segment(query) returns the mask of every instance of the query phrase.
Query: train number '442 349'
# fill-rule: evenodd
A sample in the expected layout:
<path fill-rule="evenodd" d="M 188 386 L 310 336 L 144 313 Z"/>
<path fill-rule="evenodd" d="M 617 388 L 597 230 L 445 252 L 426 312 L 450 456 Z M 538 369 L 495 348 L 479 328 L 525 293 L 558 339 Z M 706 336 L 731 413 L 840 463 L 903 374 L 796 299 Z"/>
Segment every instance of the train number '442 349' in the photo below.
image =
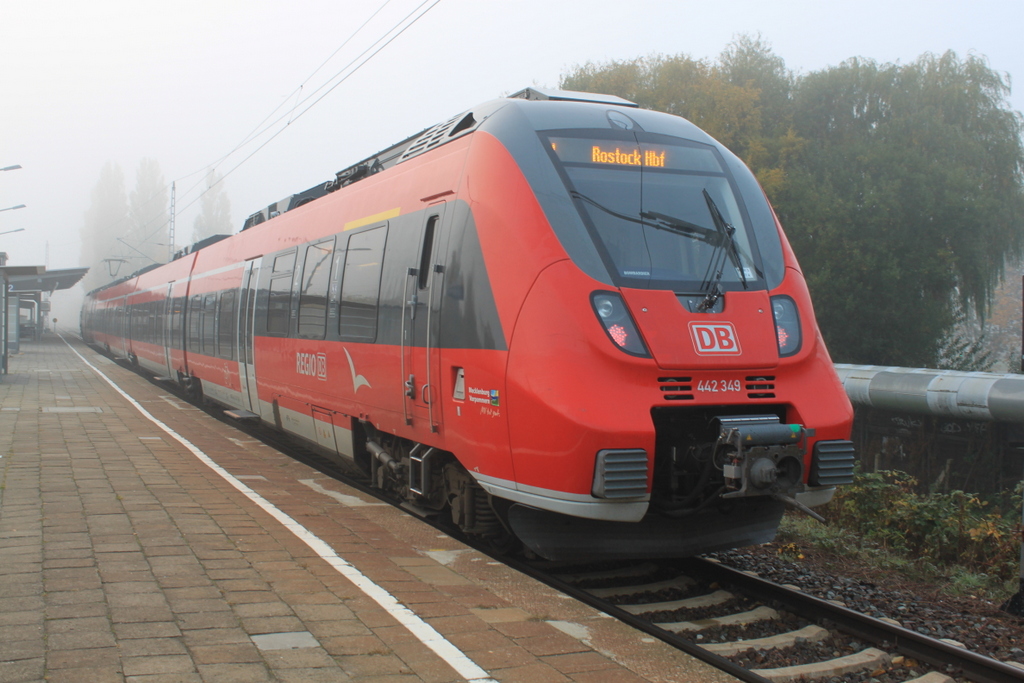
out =
<path fill-rule="evenodd" d="M 699 380 L 696 387 L 698 392 L 724 393 L 725 392 L 739 392 L 742 388 L 740 379 L 710 379 L 708 380 Z"/>

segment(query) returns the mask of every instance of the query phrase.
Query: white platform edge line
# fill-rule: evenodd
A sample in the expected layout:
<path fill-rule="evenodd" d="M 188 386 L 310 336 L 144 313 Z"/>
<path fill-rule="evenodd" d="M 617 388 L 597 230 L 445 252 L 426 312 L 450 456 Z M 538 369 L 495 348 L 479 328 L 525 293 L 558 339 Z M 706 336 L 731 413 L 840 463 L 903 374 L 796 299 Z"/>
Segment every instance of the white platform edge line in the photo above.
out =
<path fill-rule="evenodd" d="M 277 520 L 323 559 L 401 623 L 418 639 L 433 651 L 468 681 L 478 681 L 482 683 L 496 683 L 487 672 L 411 610 L 341 557 L 325 542 L 228 472 L 192 443 L 150 413 L 106 375 L 86 360 L 59 332 L 59 337 L 81 361 L 107 383 L 145 417 L 177 441 L 227 482 Z"/>

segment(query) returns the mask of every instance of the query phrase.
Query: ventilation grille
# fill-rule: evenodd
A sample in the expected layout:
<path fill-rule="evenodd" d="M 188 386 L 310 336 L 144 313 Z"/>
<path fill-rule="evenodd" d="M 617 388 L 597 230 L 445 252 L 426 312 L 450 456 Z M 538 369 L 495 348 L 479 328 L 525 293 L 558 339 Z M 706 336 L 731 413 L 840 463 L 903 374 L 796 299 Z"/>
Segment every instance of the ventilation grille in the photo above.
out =
<path fill-rule="evenodd" d="M 746 382 L 745 386 L 748 398 L 755 399 L 770 399 L 775 398 L 774 388 L 775 390 L 775 376 L 749 376 L 745 378 Z"/>
<path fill-rule="evenodd" d="M 664 400 L 671 401 L 687 401 L 695 399 L 692 393 L 692 377 L 659 377 L 658 380 Z"/>
<path fill-rule="evenodd" d="M 399 162 L 403 161 L 428 151 L 457 135 L 473 128 L 477 123 L 471 112 L 467 114 L 460 114 L 427 130 L 408 147 L 401 155 Z"/>
<path fill-rule="evenodd" d="M 836 440 L 838 441 L 822 441 L 815 444 L 812 461 L 809 483 L 814 486 L 833 486 L 853 483 L 853 476 L 855 457 L 853 442 Z"/>
<path fill-rule="evenodd" d="M 592 492 L 595 497 L 607 499 L 634 498 L 647 496 L 648 460 L 646 451 L 638 448 L 628 450 L 604 450 L 598 451 Z"/>

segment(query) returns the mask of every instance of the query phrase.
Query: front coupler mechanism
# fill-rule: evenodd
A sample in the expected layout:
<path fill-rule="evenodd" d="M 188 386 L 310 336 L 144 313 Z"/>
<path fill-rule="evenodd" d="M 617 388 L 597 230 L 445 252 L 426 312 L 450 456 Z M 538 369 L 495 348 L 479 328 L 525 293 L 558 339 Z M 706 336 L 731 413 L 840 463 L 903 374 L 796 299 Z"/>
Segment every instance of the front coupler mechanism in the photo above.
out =
<path fill-rule="evenodd" d="M 719 435 L 715 450 L 720 461 L 727 491 L 722 498 L 733 498 L 782 492 L 790 492 L 801 484 L 802 480 L 804 450 L 803 446 L 804 428 L 798 424 L 781 424 L 775 415 L 716 417 L 720 427 Z"/>
<path fill-rule="evenodd" d="M 793 495 L 803 489 L 803 464 L 806 451 L 806 430 L 800 424 L 782 424 L 776 415 L 716 417 L 719 426 L 719 436 L 715 447 L 716 457 L 721 463 L 726 492 L 721 495 L 723 499 L 757 496 L 770 496 L 821 521 L 825 520 L 797 500 Z"/>

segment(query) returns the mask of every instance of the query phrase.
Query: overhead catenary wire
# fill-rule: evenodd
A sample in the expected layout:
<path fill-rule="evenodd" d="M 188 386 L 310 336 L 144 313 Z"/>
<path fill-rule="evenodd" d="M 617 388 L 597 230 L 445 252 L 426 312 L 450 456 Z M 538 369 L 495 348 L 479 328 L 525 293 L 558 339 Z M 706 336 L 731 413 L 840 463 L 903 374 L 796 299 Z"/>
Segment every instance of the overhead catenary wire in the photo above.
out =
<path fill-rule="evenodd" d="M 291 111 L 315 97 L 315 100 L 288 120 L 283 127 L 279 129 L 219 178 L 217 182 L 221 182 L 287 129 L 291 124 L 313 108 L 329 94 L 353 75 L 381 51 L 418 21 L 442 0 L 425 0 L 380 38 L 350 62 L 316 90 L 296 105 Z M 394 31 L 411 16 L 429 2 L 430 5 L 388 39 L 389 34 Z M 286 117 L 280 116 L 259 134 L 263 134 Z M 183 207 L 187 209 L 201 198 L 209 188 Z M 318 97 L 315 95 L 336 79 L 339 79 Z M 347 74 L 343 73 L 361 59 Z"/>
<path fill-rule="evenodd" d="M 248 161 L 296 121 L 318 104 L 328 95 L 357 72 L 378 54 L 433 9 L 442 0 L 424 0 L 393 25 L 365 49 L 309 94 L 297 102 L 286 112 L 265 125 L 281 108 L 282 104 L 298 92 L 360 32 L 392 1 L 387 1 L 358 28 L 322 63 L 239 143 L 229 152 L 203 168 L 216 170 L 216 167 L 249 144 L 257 140 L 286 119 L 285 123 L 213 183 L 177 210 L 181 213 L 197 203 L 205 194 Z M 139 246 L 145 245 L 169 224 L 169 219 L 164 221 L 139 242 Z M 192 193 L 204 181 L 200 180 L 181 193 L 183 197 Z M 177 182 L 191 177 L 199 173 L 201 169 L 171 181 Z M 169 188 L 169 183 L 161 192 L 146 200 L 144 204 L 158 197 Z M 126 215 L 117 224 L 118 226 L 130 216 Z"/>
<path fill-rule="evenodd" d="M 205 165 L 193 172 L 180 177 L 178 181 L 184 180 L 208 169 L 215 168 L 233 154 L 267 130 L 263 126 L 275 115 L 287 101 L 301 93 L 306 84 L 318 73 L 393 0 L 386 0 L 383 4 L 365 21 L 342 42 L 340 46 L 333 51 L 329 57 L 325 60 L 296 88 L 281 100 L 279 104 L 263 119 L 231 150 L 213 162 Z M 292 111 L 302 103 L 297 99 L 291 110 Z M 186 193 L 199 184 L 195 184 Z"/>

